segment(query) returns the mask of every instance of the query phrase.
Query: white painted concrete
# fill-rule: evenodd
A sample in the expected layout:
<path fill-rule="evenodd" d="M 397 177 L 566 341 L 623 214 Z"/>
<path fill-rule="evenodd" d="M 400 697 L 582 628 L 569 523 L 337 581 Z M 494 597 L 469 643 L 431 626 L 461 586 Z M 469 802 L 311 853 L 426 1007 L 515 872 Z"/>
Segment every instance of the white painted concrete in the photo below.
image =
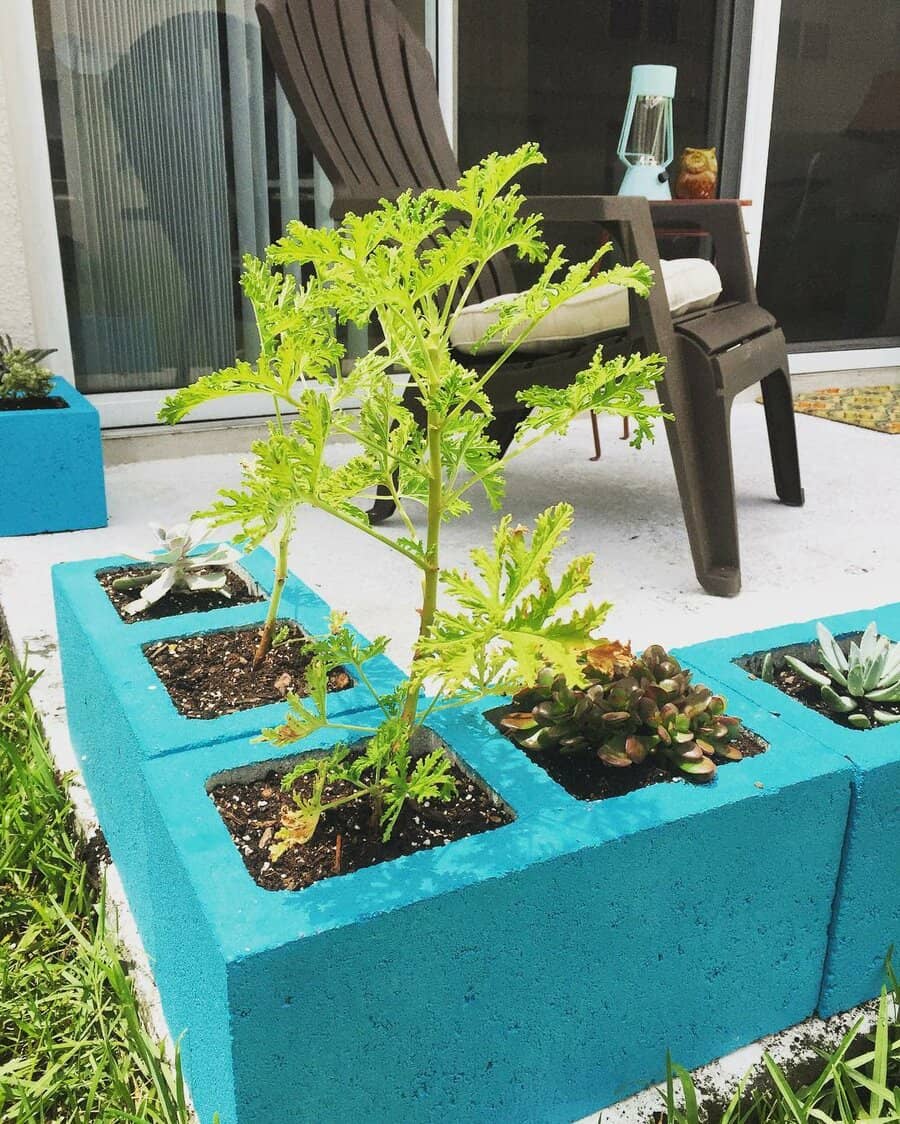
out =
<path fill-rule="evenodd" d="M 26 264 L 22 222 L 17 191 L 13 145 L 9 120 L 6 85 L 8 79 L 4 69 L 0 66 L 0 245 L 2 252 L 0 263 L 0 332 L 7 333 L 23 346 L 34 346 L 36 342 Z"/>
<path fill-rule="evenodd" d="M 797 419 L 807 504 L 802 510 L 783 507 L 774 500 L 762 408 L 750 401 L 734 407 L 733 437 L 742 542 L 744 590 L 738 598 L 723 601 L 704 594 L 694 578 L 665 438 L 639 452 L 617 439 L 618 423 L 603 418 L 604 460 L 592 464 L 588 420 L 580 418 L 566 438 L 551 440 L 515 462 L 509 470 L 506 508 L 527 525 L 542 508 L 566 498 L 576 506 L 576 528 L 559 561 L 590 550 L 596 553 L 594 598 L 614 601 L 607 634 L 645 645 L 653 641 L 671 645 L 896 600 L 900 594 L 900 438 L 802 416 Z M 59 561 L 95 557 L 148 547 L 147 521 L 178 522 L 209 502 L 218 488 L 238 483 L 240 455 L 222 453 L 116 465 L 106 471 L 111 523 L 103 530 L 0 540 L 0 600 L 18 651 L 31 650 L 31 667 L 44 672 L 34 691 L 60 769 L 78 774 L 78 763 L 68 740 L 51 597 L 50 566 Z M 400 665 L 407 665 L 417 620 L 413 607 L 419 580 L 403 559 L 356 531 L 314 512 L 302 514 L 291 552 L 292 569 L 367 634 L 390 633 L 390 654 Z M 445 564 L 465 565 L 467 549 L 485 541 L 497 516 L 480 502 L 472 516 L 444 529 Z M 140 959 L 139 943 L 120 892 L 113 894 L 131 953 Z M 604 1122 L 646 1119 L 652 1099 L 617 1115 L 605 1110 Z M 86 792 L 76 784 L 72 795 L 84 824 L 95 822 Z M 156 1025 L 163 1026 L 147 972 L 140 976 Z M 744 1054 L 716 1073 L 742 1068 L 751 1055 Z M 331 449 L 334 460 L 346 457 L 352 449 L 344 443 Z"/>

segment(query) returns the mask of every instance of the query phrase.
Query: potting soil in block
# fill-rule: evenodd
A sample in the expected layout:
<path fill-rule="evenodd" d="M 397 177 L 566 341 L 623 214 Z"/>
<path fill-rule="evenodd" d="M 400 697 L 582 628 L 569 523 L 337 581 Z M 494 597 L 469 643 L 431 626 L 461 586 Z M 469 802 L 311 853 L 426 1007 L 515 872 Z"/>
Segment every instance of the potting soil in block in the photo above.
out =
<path fill-rule="evenodd" d="M 199 612 L 126 623 L 120 616 L 96 575 L 129 562 L 124 557 L 61 564 L 53 567 L 53 582 L 69 722 L 73 740 L 88 770 L 102 763 L 109 749 L 103 721 L 107 710 L 119 708 L 127 713 L 129 730 L 118 750 L 126 760 L 136 760 L 240 736 L 252 736 L 283 721 L 288 706 L 284 699 L 256 701 L 253 675 L 245 674 L 239 707 L 229 700 L 230 711 L 217 717 L 196 717 L 182 712 L 147 657 L 156 654 L 160 662 L 173 661 L 172 651 L 198 635 L 260 628 L 267 612 L 266 599 Z M 316 593 L 290 574 L 280 602 L 280 620 L 294 623 L 309 636 L 328 632 L 331 609 Z M 331 717 L 373 705 L 371 692 L 348 676 L 336 676 L 328 707 Z M 239 568 L 268 595 L 273 583 L 273 563 L 270 553 L 259 548 L 240 561 Z M 387 695 L 405 677 L 386 656 L 377 656 L 366 665 L 367 675 L 377 692 Z M 194 692 L 187 688 L 180 695 L 181 707 L 196 714 L 209 712 L 197 693 L 197 707 L 191 705 Z M 302 693 L 297 676 L 282 678 L 283 692 Z M 220 650 L 206 660 L 216 670 L 223 657 Z"/>

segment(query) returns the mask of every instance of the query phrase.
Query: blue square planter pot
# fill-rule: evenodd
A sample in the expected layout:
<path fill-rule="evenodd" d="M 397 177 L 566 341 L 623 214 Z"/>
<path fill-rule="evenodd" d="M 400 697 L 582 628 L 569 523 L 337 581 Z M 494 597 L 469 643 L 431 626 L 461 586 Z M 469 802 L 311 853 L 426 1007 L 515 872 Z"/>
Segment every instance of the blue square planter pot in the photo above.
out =
<path fill-rule="evenodd" d="M 509 826 L 289 892 L 264 891 L 251 879 L 207 791 L 221 773 L 328 747 L 323 734 L 280 754 L 241 738 L 131 761 L 130 769 L 93 770 L 90 785 L 98 806 L 110 809 L 104 823 L 156 975 L 170 1029 L 181 1038 L 185 1070 L 203 1124 L 218 1110 L 224 1124 L 363 1119 L 378 1122 L 570 1121 L 662 1077 L 666 1046 L 685 1064 L 697 1065 L 810 1015 L 817 1000 L 850 793 L 850 769 L 846 762 L 748 704 L 744 720 L 772 745 L 765 755 L 722 768 L 714 785 L 661 784 L 601 803 L 576 802 L 490 725 L 473 705 L 435 715 L 432 728 L 517 817 Z"/>
<path fill-rule="evenodd" d="M 889 947 L 900 948 L 900 726 L 887 726 L 864 731 L 850 729 L 807 707 L 772 685 L 754 677 L 736 662 L 745 656 L 790 645 L 815 643 L 815 620 L 708 642 L 675 651 L 676 656 L 702 673 L 722 680 L 735 708 L 738 693 L 827 748 L 840 754 L 853 764 L 853 796 L 837 893 L 834 902 L 827 959 L 818 1011 L 825 1017 L 876 996 L 885 982 L 884 959 Z M 900 642 L 900 603 L 872 609 L 824 618 L 824 622 L 836 637 L 862 631 L 871 620 L 877 620 L 879 631 Z"/>
<path fill-rule="evenodd" d="M 3 486 L 0 501 L 0 536 L 15 536 L 101 527 L 107 525 L 107 515 L 99 418 L 96 410 L 67 380 L 57 377 L 53 381 L 52 396 L 64 400 L 66 407 L 18 411 L 0 411 L 0 478 Z"/>

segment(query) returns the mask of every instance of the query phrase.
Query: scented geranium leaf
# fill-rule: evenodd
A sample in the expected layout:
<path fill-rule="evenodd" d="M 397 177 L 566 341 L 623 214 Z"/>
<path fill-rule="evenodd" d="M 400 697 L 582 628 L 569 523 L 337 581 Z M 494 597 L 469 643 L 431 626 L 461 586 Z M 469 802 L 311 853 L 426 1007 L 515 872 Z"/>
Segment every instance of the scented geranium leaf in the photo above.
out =
<path fill-rule="evenodd" d="M 302 740 L 326 727 L 328 723 L 325 711 L 308 707 L 296 696 L 290 694 L 287 698 L 289 708 L 281 724 L 277 727 L 265 728 L 256 740 L 265 742 L 277 747 L 289 745 Z"/>
<path fill-rule="evenodd" d="M 619 356 L 607 361 L 603 360 L 602 347 L 598 347 L 588 368 L 577 374 L 575 380 L 566 388 L 533 386 L 519 392 L 517 396 L 532 411 L 519 427 L 519 434 L 527 440 L 529 435 L 551 432 L 564 434 L 572 420 L 589 410 L 629 417 L 635 422 L 632 443 L 638 448 L 645 438 L 653 439 L 652 420 L 666 415 L 657 403 L 647 401 L 644 396 L 662 376 L 665 362 L 659 355 L 643 356 L 636 354 L 627 357 Z"/>
<path fill-rule="evenodd" d="M 550 577 L 549 568 L 555 550 L 563 544 L 572 520 L 572 508 L 564 503 L 539 515 L 529 542 L 525 528 L 514 526 L 506 516 L 494 531 L 494 551 L 476 550 L 470 553 L 478 577 L 456 570 L 444 575 L 443 586 L 461 608 L 458 612 L 438 610 L 432 630 L 419 647 L 413 675 L 437 679 L 443 692 L 476 688 L 486 691 L 532 681 L 546 664 L 576 680 L 580 674 L 579 654 L 592 645 L 594 632 L 602 625 L 610 605 L 587 605 L 565 617 L 561 615 L 575 597 L 586 592 L 590 584 L 591 556 L 578 557 L 568 564 L 557 584 Z"/>
<path fill-rule="evenodd" d="M 436 800 L 446 801 L 456 794 L 457 786 L 452 774 L 450 760 L 442 750 L 435 750 L 416 761 L 410 770 L 409 753 L 395 754 L 390 758 L 384 776 L 384 799 L 381 823 L 383 840 L 389 839 L 407 798 L 420 803 L 426 800 Z"/>
<path fill-rule="evenodd" d="M 498 508 L 502 502 L 504 491 L 504 478 L 499 460 L 500 454 L 499 444 L 487 435 L 489 417 L 475 410 L 471 410 L 450 419 L 442 435 L 441 451 L 443 468 L 447 485 L 444 492 L 443 505 L 450 512 L 461 503 L 461 492 L 467 488 L 467 482 L 458 483 L 460 474 L 464 472 L 477 477 L 492 507 Z"/>
<path fill-rule="evenodd" d="M 427 390 L 423 398 L 423 405 L 426 410 L 431 410 L 443 419 L 453 411 L 459 413 L 470 407 L 489 420 L 494 417 L 494 410 L 489 398 L 481 385 L 482 377 L 475 371 L 464 366 L 450 357 L 449 345 L 442 360 L 440 380 L 436 386 Z"/>
<path fill-rule="evenodd" d="M 192 384 L 181 388 L 165 399 L 158 413 L 159 420 L 169 424 L 174 424 L 181 420 L 200 405 L 216 399 L 242 394 L 259 393 L 278 397 L 282 392 L 282 383 L 270 370 L 267 363 L 256 365 L 238 360 L 234 366 L 225 368 L 202 377 Z"/>
<path fill-rule="evenodd" d="M 329 670 L 345 665 L 350 665 L 359 668 L 371 660 L 383 654 L 389 641 L 385 636 L 376 637 L 372 642 L 368 642 L 357 636 L 345 627 L 340 627 L 324 636 L 315 638 L 310 644 L 310 648 L 323 662 Z"/>
<path fill-rule="evenodd" d="M 268 264 L 248 255 L 244 260 L 243 288 L 253 307 L 260 339 L 260 356 L 255 365 L 239 359 L 234 365 L 201 377 L 194 383 L 177 391 L 166 399 L 159 413 L 159 419 L 173 425 L 205 402 L 243 394 L 264 394 L 290 405 L 294 405 L 295 387 L 308 382 L 333 383 L 345 349 L 336 336 L 334 316 L 319 282 L 315 278 L 306 286 L 298 286 L 292 275 L 274 272 Z"/>
<path fill-rule="evenodd" d="M 357 489 L 358 480 L 340 476 L 335 484 L 334 471 L 325 463 L 325 451 L 332 425 L 332 415 L 326 392 L 307 389 L 300 395 L 298 416 L 286 434 L 271 426 L 269 439 L 253 443 L 253 460 L 244 464 L 241 489 L 222 489 L 218 500 L 203 514 L 217 526 L 238 522 L 241 528 L 235 539 L 247 549 L 256 546 L 302 503 L 329 508 L 354 521 L 364 522 L 366 515 L 347 498 Z"/>

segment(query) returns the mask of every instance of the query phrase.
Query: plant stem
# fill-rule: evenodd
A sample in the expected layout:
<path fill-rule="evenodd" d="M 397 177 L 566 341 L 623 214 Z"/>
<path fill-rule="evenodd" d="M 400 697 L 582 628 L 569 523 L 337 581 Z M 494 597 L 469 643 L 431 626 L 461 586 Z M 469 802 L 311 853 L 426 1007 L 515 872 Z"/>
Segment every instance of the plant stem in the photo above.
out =
<path fill-rule="evenodd" d="M 280 601 L 287 578 L 288 566 L 288 551 L 293 530 L 293 513 L 289 512 L 284 518 L 281 535 L 279 540 L 276 561 L 274 582 L 265 623 L 254 656 L 252 666 L 253 672 L 257 669 L 271 649 Z"/>
<path fill-rule="evenodd" d="M 427 531 L 423 585 L 423 596 L 417 642 L 417 647 L 430 631 L 436 612 L 439 568 L 439 549 L 443 487 L 441 449 L 441 425 L 438 415 L 430 409 L 427 415 L 427 437 L 429 468 L 429 482 L 427 520 Z M 410 681 L 401 717 L 411 733 L 414 726 L 422 683 L 413 675 Z M 414 652 L 414 662 L 418 653 Z"/>

